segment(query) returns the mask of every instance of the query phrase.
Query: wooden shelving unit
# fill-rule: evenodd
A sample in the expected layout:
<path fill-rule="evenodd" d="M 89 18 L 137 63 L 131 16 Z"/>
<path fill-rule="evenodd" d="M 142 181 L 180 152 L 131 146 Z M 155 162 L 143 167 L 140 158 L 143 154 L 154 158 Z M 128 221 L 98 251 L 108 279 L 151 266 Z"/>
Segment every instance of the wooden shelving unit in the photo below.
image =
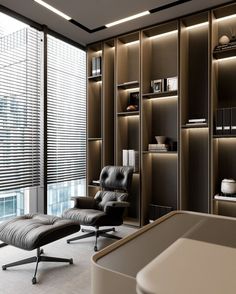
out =
<path fill-rule="evenodd" d="M 142 31 L 142 53 L 141 57 L 142 63 L 142 104 L 141 108 L 142 114 L 142 127 L 141 131 L 142 139 L 141 141 L 142 151 L 142 224 L 149 222 L 150 205 L 154 205 L 158 208 L 163 206 L 170 207 L 174 210 L 178 208 L 178 193 L 177 189 L 178 175 L 177 169 L 178 155 L 177 151 L 160 152 L 156 151 L 148 151 L 148 145 L 157 143 L 154 136 L 166 136 L 166 143 L 176 142 L 176 147 L 178 143 L 178 90 L 166 92 L 165 89 L 160 93 L 151 93 L 151 80 L 166 79 L 172 77 L 178 77 L 178 35 L 177 31 L 178 25 L 175 21 L 170 23 L 146 29 Z"/>
<path fill-rule="evenodd" d="M 166 212 L 172 209 L 180 209 L 236 216 L 236 202 L 214 199 L 214 195 L 219 194 L 221 181 L 225 178 L 236 178 L 236 134 L 215 134 L 216 109 L 236 107 L 236 89 L 235 85 L 236 67 L 236 48 L 219 51 L 214 50 L 221 36 L 236 31 L 236 17 L 224 18 L 236 13 L 236 4 L 234 3 L 211 10 L 199 13 L 117 37 L 111 40 L 89 45 L 88 55 L 88 189 L 94 194 L 98 188 L 90 183 L 98 178 L 101 168 L 108 164 L 123 165 L 122 150 L 133 149 L 139 153 L 139 170 L 135 173 L 129 200 L 131 204 L 127 214 L 127 223 L 139 226 L 148 223 L 150 205 L 162 209 L 166 207 Z M 153 93 L 150 81 L 178 77 L 178 89 L 167 91 L 166 87 L 159 93 Z M 149 151 L 148 145 L 156 143 L 155 136 L 166 136 L 166 143 L 172 146 L 167 152 Z M 97 54 L 102 54 L 102 75 L 91 76 L 91 58 Z M 132 92 L 140 95 L 136 111 L 127 111 Z M 207 123 L 189 124 L 190 119 L 205 119 Z"/>
<path fill-rule="evenodd" d="M 210 112 L 210 92 L 209 88 L 210 80 L 210 70 L 209 66 L 210 62 L 210 51 L 209 12 L 199 13 L 185 18 L 181 20 L 180 37 L 180 94 L 181 98 L 180 115 L 181 130 L 180 131 L 180 159 L 179 163 L 180 183 L 180 207 L 185 210 L 188 210 L 207 213 L 211 211 L 209 194 L 210 192 L 210 169 L 209 165 L 210 155 L 210 133 L 209 124 L 204 123 L 194 124 L 187 124 L 190 119 L 204 119 L 209 122 Z"/>
<path fill-rule="evenodd" d="M 220 7 L 212 11 L 212 93 L 212 119 L 213 117 L 212 125 L 213 127 L 212 132 L 213 136 L 212 149 L 213 162 L 212 163 L 212 186 L 211 199 L 214 199 L 214 195 L 219 194 L 220 192 L 221 181 L 226 178 L 232 178 L 236 179 L 236 136 L 232 134 L 216 134 L 215 128 L 216 116 L 216 110 L 219 108 L 227 108 L 236 107 L 236 96 L 235 79 L 233 78 L 236 74 L 236 49 L 230 49 L 215 53 L 214 48 L 218 45 L 218 41 L 221 36 L 226 34 L 230 37 L 232 33 L 236 30 L 236 18 L 227 18 L 227 16 L 232 15 L 236 13 L 236 4 L 231 4 L 233 5 Z M 236 217 L 236 203 L 224 201 L 214 200 L 213 211 L 214 213 Z"/>
<path fill-rule="evenodd" d="M 114 39 L 104 42 L 100 42 L 89 46 L 87 58 L 88 66 L 88 85 L 87 108 L 87 195 L 93 197 L 100 188 L 92 183 L 93 180 L 98 180 L 100 175 L 101 169 L 106 165 L 114 165 L 114 58 L 115 54 Z M 101 74 L 97 75 L 92 75 L 92 58 L 100 56 L 102 60 L 101 67 Z"/>

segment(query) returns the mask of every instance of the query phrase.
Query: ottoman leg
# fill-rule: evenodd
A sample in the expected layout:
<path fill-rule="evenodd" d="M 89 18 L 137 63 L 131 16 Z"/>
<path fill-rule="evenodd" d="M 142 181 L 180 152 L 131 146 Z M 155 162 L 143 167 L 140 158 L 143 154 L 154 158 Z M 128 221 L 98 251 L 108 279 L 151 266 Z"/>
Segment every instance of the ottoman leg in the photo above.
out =
<path fill-rule="evenodd" d="M 38 257 L 31 257 L 26 259 L 25 259 L 15 262 L 8 264 L 2 266 L 2 269 L 5 270 L 10 267 L 12 267 L 26 264 L 36 262 L 37 258 Z"/>

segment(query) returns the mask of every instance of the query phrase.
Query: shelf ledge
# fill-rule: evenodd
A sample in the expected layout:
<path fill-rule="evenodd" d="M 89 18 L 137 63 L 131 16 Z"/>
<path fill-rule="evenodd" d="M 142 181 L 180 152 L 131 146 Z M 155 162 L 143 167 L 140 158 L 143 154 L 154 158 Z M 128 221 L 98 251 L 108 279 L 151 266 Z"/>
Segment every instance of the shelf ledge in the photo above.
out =
<path fill-rule="evenodd" d="M 143 99 L 174 99 L 178 98 L 178 92 L 176 91 L 167 91 L 169 92 L 155 93 L 146 93 L 142 95 Z"/>
<path fill-rule="evenodd" d="M 123 84 L 118 84 L 117 87 L 121 89 L 126 89 L 139 88 L 139 82 L 137 81 L 130 81 L 132 82 L 121 83 Z"/>
<path fill-rule="evenodd" d="M 89 76 L 88 79 L 90 81 L 101 81 L 102 77 L 102 75 L 97 75 L 95 76 Z"/>
<path fill-rule="evenodd" d="M 215 195 L 214 198 L 214 200 L 219 201 L 236 202 L 236 195 L 234 196 L 227 196 Z"/>
<path fill-rule="evenodd" d="M 206 123 L 200 123 L 202 124 L 198 123 L 196 124 L 187 124 L 189 125 L 185 124 L 187 125 L 182 125 L 182 129 L 186 129 L 197 128 L 208 128 L 208 124 Z"/>
<path fill-rule="evenodd" d="M 141 113 L 138 111 L 133 111 L 127 112 L 129 111 L 125 112 L 118 112 L 117 115 L 120 116 L 137 116 Z"/>

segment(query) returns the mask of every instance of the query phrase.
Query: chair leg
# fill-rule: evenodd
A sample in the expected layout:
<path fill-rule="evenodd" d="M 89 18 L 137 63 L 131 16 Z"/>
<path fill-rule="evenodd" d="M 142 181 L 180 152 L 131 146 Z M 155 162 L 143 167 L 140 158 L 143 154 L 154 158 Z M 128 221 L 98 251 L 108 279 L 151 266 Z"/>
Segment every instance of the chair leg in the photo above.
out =
<path fill-rule="evenodd" d="M 41 256 L 40 259 L 40 261 L 47 262 L 66 262 L 66 263 L 68 262 L 69 264 L 73 264 L 73 259 L 57 258 L 57 257 Z"/>
<path fill-rule="evenodd" d="M 38 266 L 39 262 L 43 261 L 44 262 L 68 262 L 69 264 L 73 264 L 73 259 L 69 259 L 61 258 L 46 256 L 41 256 L 41 253 L 42 255 L 44 251 L 42 249 L 38 248 L 37 249 L 37 256 L 32 257 L 22 260 L 8 264 L 2 266 L 2 269 L 5 270 L 9 267 L 11 267 L 26 264 L 36 262 L 36 265 L 34 275 L 32 279 L 32 284 L 36 284 L 37 282 L 36 276 L 37 274 Z"/>
<path fill-rule="evenodd" d="M 95 230 L 87 229 L 82 228 L 81 231 L 83 232 L 87 232 L 87 233 L 91 232 L 95 232 L 93 231 Z"/>
<path fill-rule="evenodd" d="M 75 237 L 67 240 L 68 245 L 71 241 L 74 241 L 86 238 L 93 236 L 95 236 L 95 231 L 94 231 L 90 232 L 90 233 Z"/>
<path fill-rule="evenodd" d="M 111 232 L 111 231 L 115 232 L 115 228 L 114 227 L 112 228 L 100 230 L 101 233 Z"/>
<path fill-rule="evenodd" d="M 99 231 L 96 227 L 95 236 L 95 241 L 94 250 L 95 252 L 98 251 L 97 246 L 97 241 L 100 234 L 99 235 Z"/>
<path fill-rule="evenodd" d="M 7 268 L 17 266 L 26 264 L 33 263 L 37 261 L 37 257 L 35 256 L 33 257 L 32 257 L 18 261 L 4 265 L 2 267 L 3 270 L 6 270 Z"/>
<path fill-rule="evenodd" d="M 102 231 L 99 235 L 103 237 L 114 239 L 119 240 L 123 238 L 120 237 L 115 235 L 109 234 L 103 232 Z"/>

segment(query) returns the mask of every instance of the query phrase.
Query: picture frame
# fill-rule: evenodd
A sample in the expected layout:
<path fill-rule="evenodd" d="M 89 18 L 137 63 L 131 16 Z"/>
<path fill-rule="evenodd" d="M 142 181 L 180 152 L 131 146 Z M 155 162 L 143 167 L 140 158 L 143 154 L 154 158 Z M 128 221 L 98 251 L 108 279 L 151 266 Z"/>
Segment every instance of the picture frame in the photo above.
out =
<path fill-rule="evenodd" d="M 166 91 L 177 91 L 178 89 L 178 81 L 177 77 L 169 77 L 171 78 L 167 78 L 166 81 Z"/>
<path fill-rule="evenodd" d="M 160 93 L 164 91 L 164 79 L 159 79 L 155 80 L 152 80 L 151 82 L 151 86 L 153 93 Z"/>

